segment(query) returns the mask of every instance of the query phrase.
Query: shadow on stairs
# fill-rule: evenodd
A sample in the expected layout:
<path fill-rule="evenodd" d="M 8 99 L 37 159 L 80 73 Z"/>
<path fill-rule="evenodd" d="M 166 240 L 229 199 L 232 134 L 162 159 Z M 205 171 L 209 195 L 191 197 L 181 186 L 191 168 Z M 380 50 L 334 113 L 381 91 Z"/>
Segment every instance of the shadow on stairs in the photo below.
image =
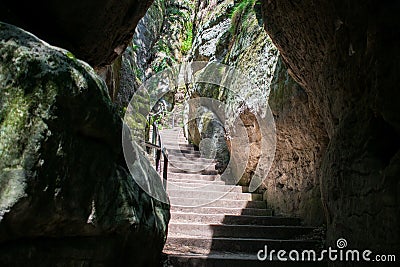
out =
<path fill-rule="evenodd" d="M 215 162 L 211 159 L 206 158 L 192 146 L 187 144 L 185 139 L 179 129 L 174 129 L 162 131 L 161 135 L 169 154 L 168 184 L 167 189 L 171 203 L 171 220 L 169 224 L 169 233 L 163 252 L 165 257 L 162 267 L 179 267 L 183 266 L 210 267 L 305 266 L 324 266 L 324 263 L 305 261 L 301 262 L 293 261 L 277 261 L 277 250 L 287 250 L 286 258 L 291 250 L 297 250 L 301 260 L 303 250 L 315 250 L 318 256 L 322 245 L 321 239 L 316 237 L 317 228 L 304 226 L 299 218 L 273 216 L 273 212 L 268 209 L 260 194 L 246 192 L 246 188 L 239 186 L 225 184 L 214 170 Z M 260 250 L 267 248 L 268 254 L 274 249 L 274 256 L 263 261 L 259 260 L 257 255 Z M 263 257 L 265 253 L 263 251 L 259 256 Z"/>

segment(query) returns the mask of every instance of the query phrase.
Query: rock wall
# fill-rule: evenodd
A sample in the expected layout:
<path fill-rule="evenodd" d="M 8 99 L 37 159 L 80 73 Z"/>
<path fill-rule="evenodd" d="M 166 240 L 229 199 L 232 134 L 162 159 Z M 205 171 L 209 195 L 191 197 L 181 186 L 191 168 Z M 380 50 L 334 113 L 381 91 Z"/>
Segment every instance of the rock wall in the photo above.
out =
<path fill-rule="evenodd" d="M 142 19 L 139 21 L 132 39 L 124 53 L 111 64 L 100 68 L 96 68 L 97 73 L 105 80 L 112 99 L 121 109 L 122 114 L 134 94 L 151 71 L 150 65 L 154 54 L 155 46 L 160 37 L 163 28 L 164 18 L 166 14 L 166 6 L 165 1 L 155 0 Z"/>
<path fill-rule="evenodd" d="M 186 55 L 187 52 L 182 44 L 189 38 L 188 31 L 191 31 L 191 14 L 193 13 L 191 1 L 177 0 L 155 0 L 137 26 L 133 38 L 125 51 L 120 58 L 110 65 L 97 69 L 97 71 L 103 78 L 106 82 L 113 100 L 122 110 L 127 107 L 133 95 L 142 84 L 153 75 L 167 68 L 180 63 Z"/>
<path fill-rule="evenodd" d="M 398 13 L 400 7 L 397 2 L 355 1 L 321 1 L 317 4 L 313 1 L 263 1 L 263 13 L 266 30 L 280 51 L 293 77 L 302 85 L 317 113 L 322 119 L 329 138 L 329 144 L 323 156 L 320 178 L 321 192 L 327 224 L 327 244 L 334 246 L 334 242 L 341 237 L 346 238 L 352 247 L 365 248 L 376 251 L 399 252 L 399 216 L 400 203 L 398 198 L 400 187 L 399 179 L 400 175 L 400 111 L 396 99 L 399 99 L 399 55 L 397 51 L 400 39 Z"/>
<path fill-rule="evenodd" d="M 198 1 L 195 15 L 194 34 L 194 40 L 190 60 L 197 61 L 219 62 L 237 68 L 244 77 L 251 77 L 251 81 L 258 87 L 259 91 L 255 93 L 251 87 L 243 87 L 237 92 L 221 87 L 204 84 L 200 84 L 193 88 L 190 93 L 192 98 L 199 97 L 206 97 L 219 100 L 229 105 L 235 106 L 243 100 L 251 106 L 242 107 L 241 116 L 249 135 L 250 159 L 238 157 L 239 161 L 248 161 L 246 169 L 239 182 L 241 185 L 248 186 L 260 159 L 260 136 L 254 128 L 256 126 L 255 117 L 251 115 L 250 108 L 257 106 L 262 102 L 267 102 L 269 87 L 274 71 L 278 53 L 263 29 L 262 25 L 259 20 L 260 16 L 254 8 L 254 0 L 243 9 L 238 7 L 238 3 L 231 0 L 226 1 Z M 220 172 L 225 169 L 229 161 L 230 144 L 228 139 L 230 134 L 223 131 L 218 135 L 198 132 L 199 121 L 189 126 L 189 133 L 202 139 L 214 136 L 219 165 Z M 192 140 L 196 145 L 201 140 Z M 219 122 L 220 126 L 225 123 Z"/>
<path fill-rule="evenodd" d="M 122 155 L 122 126 L 121 121 L 109 98 L 105 84 L 89 65 L 77 59 L 68 51 L 50 46 L 29 33 L 8 24 L 0 23 L 0 125 L 0 266 L 80 266 L 84 265 L 111 266 L 126 264 L 137 266 L 157 266 L 166 237 L 167 226 L 169 219 L 169 206 L 150 197 L 135 182 L 129 173 Z M 149 180 L 160 178 L 141 153 L 136 152 L 135 158 L 146 171 L 136 172 L 137 180 L 146 176 Z"/>
<path fill-rule="evenodd" d="M 268 36 L 264 31 L 262 22 L 260 6 L 256 1 L 236 1 L 233 9 L 230 15 L 231 24 L 229 30 L 229 34 L 227 46 L 227 54 L 222 62 L 236 68 L 253 83 L 260 92 L 259 94 L 253 92 L 254 88 L 250 87 L 241 87 L 237 94 L 246 101 L 248 107 L 242 110 L 241 118 L 246 128 L 249 140 L 250 152 L 248 159 L 244 158 L 240 160 L 247 160 L 247 166 L 239 184 L 247 186 L 250 182 L 257 169 L 257 166 L 261 164 L 260 159 L 262 153 L 260 128 L 253 112 L 249 111 L 255 105 L 261 105 L 267 102 L 269 97 L 271 84 L 274 75 L 279 53 Z"/>
<path fill-rule="evenodd" d="M 79 0 L 70 0 L 52 1 L 40 0 L 35 2 L 27 0 L 17 1 L 5 0 L 0 3 L 0 21 L 6 22 L 23 28 L 35 34 L 53 45 L 59 46 L 69 50 L 78 58 L 83 60 L 96 67 L 101 67 L 112 63 L 118 56 L 122 54 L 129 43 L 131 42 L 135 27 L 153 1 L 151 0 L 146 1 L 134 0 L 125 1 L 113 0 L 102 0 L 98 1 L 90 0 L 83 1 Z"/>
<path fill-rule="evenodd" d="M 269 207 L 274 209 L 276 213 L 299 216 L 309 225 L 321 225 L 325 222 L 320 191 L 321 160 L 329 140 L 321 118 L 317 113 L 305 90 L 290 76 L 284 63 L 280 57 L 277 65 L 271 87 L 271 92 L 269 98 L 269 103 L 275 118 L 277 139 L 277 145 L 274 162 L 264 184 L 265 190 L 264 197 Z"/>
<path fill-rule="evenodd" d="M 228 31 L 230 26 L 229 13 L 233 6 L 233 1 L 213 1 L 197 1 L 193 18 L 193 43 L 188 59 L 192 61 L 220 62 L 226 53 L 225 48 L 225 44 L 219 44 Z M 188 117 L 186 133 L 189 141 L 198 147 L 208 150 L 208 154 L 212 155 L 217 161 L 216 169 L 220 173 L 224 172 L 229 162 L 230 155 L 229 151 L 229 147 L 225 139 L 226 135 L 224 124 L 209 108 L 203 107 L 199 110 L 197 106 L 197 102 L 192 102 L 188 109 L 189 113 Z M 221 100 L 223 93 L 223 89 L 218 86 L 209 84 L 202 84 L 198 83 L 188 88 L 189 97 L 193 99 L 202 97 Z"/>
<path fill-rule="evenodd" d="M 251 80 L 261 91 L 261 96 L 252 91 L 251 87 L 241 87 L 237 94 L 251 104 L 269 102 L 275 119 L 277 140 L 275 159 L 268 175 L 259 189 L 263 192 L 269 207 L 279 214 L 301 216 L 307 224 L 320 225 L 325 221 L 321 199 L 319 178 L 320 160 L 327 145 L 328 139 L 321 116 L 317 113 L 313 104 L 305 90 L 289 76 L 286 65 L 282 62 L 277 49 L 264 29 L 264 22 L 260 3 L 253 1 L 198 1 L 197 8 L 193 46 L 191 56 L 191 60 L 204 60 L 214 62 L 219 62 L 235 67 Z M 249 158 L 244 152 L 237 160 L 247 161 L 246 169 L 238 184 L 248 186 L 260 162 L 261 151 L 260 134 L 260 129 L 255 116 L 248 107 L 242 109 L 240 117 L 247 130 L 250 150 Z M 223 88 L 207 85 L 201 85 L 193 90 L 192 97 L 200 96 L 214 98 L 229 104 L 231 98 L 227 97 L 229 93 Z M 188 128 L 193 134 L 194 143 L 199 143 L 204 138 L 209 138 L 210 134 L 202 133 L 198 126 L 202 123 L 196 122 Z M 225 149 L 231 149 L 229 141 Z M 216 147 L 224 147 L 224 143 Z"/>

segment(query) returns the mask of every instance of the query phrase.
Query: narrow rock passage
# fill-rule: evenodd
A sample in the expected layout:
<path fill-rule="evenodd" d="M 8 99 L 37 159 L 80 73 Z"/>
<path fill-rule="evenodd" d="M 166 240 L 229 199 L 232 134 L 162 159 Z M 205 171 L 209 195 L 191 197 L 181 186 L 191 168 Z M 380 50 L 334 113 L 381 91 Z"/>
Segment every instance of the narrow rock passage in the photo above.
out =
<path fill-rule="evenodd" d="M 205 158 L 201 151 L 197 151 L 194 146 L 188 144 L 180 127 L 161 131 L 161 137 L 169 155 L 168 181 L 167 189 L 171 202 L 171 218 L 168 237 L 164 250 L 169 259 L 165 266 L 202 266 L 207 267 L 234 266 L 287 266 L 289 262 L 266 262 L 257 260 L 257 252 L 267 246 L 271 249 L 278 250 L 283 249 L 288 250 L 317 249 L 320 245 L 320 241 L 310 238 L 315 228 L 302 226 L 300 219 L 277 216 L 273 216 L 273 210 L 268 210 L 261 194 L 247 193 L 245 187 L 226 184 L 214 170 L 215 160 Z M 310 262 L 290 262 L 296 266 L 310 266 Z"/>

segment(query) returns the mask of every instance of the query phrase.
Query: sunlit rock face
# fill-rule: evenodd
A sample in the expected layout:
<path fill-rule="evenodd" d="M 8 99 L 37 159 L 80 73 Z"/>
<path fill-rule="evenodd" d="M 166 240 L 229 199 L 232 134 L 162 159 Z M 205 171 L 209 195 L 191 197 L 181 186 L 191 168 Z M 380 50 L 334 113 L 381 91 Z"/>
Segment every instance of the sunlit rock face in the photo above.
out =
<path fill-rule="evenodd" d="M 145 81 L 158 73 L 183 61 L 188 51 L 186 51 L 183 44 L 188 38 L 188 32 L 191 31 L 191 17 L 193 6 L 191 1 L 179 0 L 168 1 L 160 0 L 155 0 L 144 16 L 138 23 L 132 39 L 124 53 L 111 64 L 101 68 L 95 68 L 106 82 L 112 99 L 122 110 L 126 108 L 133 95 Z M 172 100 L 174 91 L 162 98 L 171 106 L 175 105 Z"/>
<path fill-rule="evenodd" d="M 245 126 L 249 138 L 244 145 L 250 148 L 249 155 L 243 153 L 235 160 L 247 162 L 245 170 L 234 178 L 240 185 L 248 186 L 258 165 L 261 151 L 260 134 L 254 114 L 254 107 L 266 104 L 269 92 L 269 88 L 273 75 L 278 57 L 278 52 L 265 32 L 262 25 L 260 14 L 254 6 L 254 2 L 249 3 L 244 9 L 237 8 L 238 3 L 231 0 L 224 1 L 199 1 L 196 8 L 194 28 L 194 39 L 190 59 L 196 61 L 205 61 L 222 63 L 235 68 L 243 78 L 237 83 L 246 82 L 252 83 L 252 86 L 243 86 L 236 90 L 207 84 L 200 84 L 192 88 L 190 94 L 192 98 L 205 97 L 220 100 L 228 106 L 241 106 L 237 103 L 243 101 L 247 103 L 235 112 Z M 194 143 L 198 144 L 202 138 L 209 138 L 213 136 L 219 171 L 224 171 L 228 163 L 231 152 L 230 133 L 219 131 L 215 134 L 211 134 L 204 131 L 205 128 L 199 129 L 199 125 L 205 125 L 201 121 L 189 123 L 189 136 Z M 221 126 L 226 122 L 219 122 Z"/>
<path fill-rule="evenodd" d="M 303 86 L 310 102 L 321 117 L 326 131 L 329 137 L 329 143 L 322 160 L 320 178 L 321 192 L 327 223 L 328 245 L 334 245 L 334 241 L 341 237 L 346 238 L 352 247 L 365 248 L 377 251 L 399 251 L 399 216 L 400 138 L 400 107 L 397 100 L 400 99 L 400 93 L 398 89 L 400 65 L 398 49 L 400 40 L 399 35 L 400 23 L 398 19 L 399 3 L 390 2 L 380 3 L 372 1 L 320 1 L 317 6 L 314 1 L 262 1 L 265 28 L 278 48 L 288 66 L 292 76 Z"/>
<path fill-rule="evenodd" d="M 122 155 L 122 123 L 109 98 L 105 84 L 89 65 L 75 58 L 70 52 L 49 45 L 23 30 L 0 22 L 0 240 L 0 266 L 80 266 L 85 265 L 108 266 L 157 266 L 166 235 L 170 207 L 152 198 L 137 185 L 134 179 L 160 177 L 133 143 L 132 159 L 140 163 L 141 169 L 130 175 Z"/>
<path fill-rule="evenodd" d="M 204 1 L 199 1 L 196 15 L 194 42 L 191 55 L 193 60 L 205 60 L 213 62 L 220 62 L 234 67 L 256 86 L 252 87 L 246 86 L 238 88 L 237 94 L 238 98 L 247 102 L 248 106 L 236 111 L 246 130 L 248 138 L 240 147 L 249 149 L 249 154 L 243 153 L 236 153 L 235 161 L 247 162 L 245 170 L 240 177 L 235 177 L 240 185 L 248 186 L 258 172 L 257 168 L 265 164 L 265 159 L 260 159 L 263 154 L 260 127 L 251 105 L 269 103 L 273 114 L 276 126 L 276 147 L 275 158 L 269 172 L 262 175 L 263 182 L 259 190 L 263 192 L 268 205 L 277 214 L 300 216 L 307 224 L 320 225 L 325 221 L 321 199 L 319 183 L 319 172 L 322 154 L 327 144 L 328 138 L 321 117 L 316 113 L 315 108 L 308 95 L 300 85 L 292 79 L 280 57 L 277 49 L 264 29 L 261 5 L 255 1 L 212 1 L 208 4 Z M 207 97 L 220 100 L 232 106 L 232 93 L 221 87 L 206 85 L 201 85 L 193 88 L 191 92 L 192 97 Z M 189 136 L 195 144 L 212 135 L 206 133 L 201 120 L 189 124 Z M 215 141 L 220 152 L 228 149 L 232 160 L 232 150 L 229 135 L 225 133 L 228 137 L 226 146 L 220 134 L 216 136 Z M 219 160 L 222 166 L 226 165 L 226 161 Z M 260 94 L 255 93 L 256 87 Z"/>
<path fill-rule="evenodd" d="M 83 60 L 94 66 L 103 66 L 109 64 L 119 55 L 124 51 L 126 47 L 131 41 L 136 25 L 153 1 L 149 0 L 145 1 L 135 0 L 124 1 L 114 0 L 85 1 L 77 0 L 45 1 L 46 0 L 34 1 L 23 0 L 21 1 L 9 1 L 8 0 L 0 2 L 0 21 L 6 22 L 23 28 L 38 36 L 42 39 L 52 44 L 69 50 L 78 58 Z"/>

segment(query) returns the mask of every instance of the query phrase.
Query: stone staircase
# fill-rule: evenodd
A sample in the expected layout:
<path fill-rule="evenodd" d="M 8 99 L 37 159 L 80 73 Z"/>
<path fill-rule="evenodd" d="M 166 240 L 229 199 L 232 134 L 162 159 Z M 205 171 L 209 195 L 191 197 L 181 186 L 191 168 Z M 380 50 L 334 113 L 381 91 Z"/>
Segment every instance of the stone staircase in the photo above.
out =
<path fill-rule="evenodd" d="M 167 191 L 171 202 L 171 218 L 168 236 L 164 251 L 168 259 L 164 266 L 228 267 L 265 266 L 311 266 L 313 262 L 282 262 L 274 260 L 261 261 L 257 260 L 257 252 L 267 245 L 269 250 L 273 249 L 277 251 L 281 249 L 290 250 L 317 249 L 321 245 L 319 240 L 311 238 L 314 228 L 302 226 L 300 218 L 293 218 L 274 216 L 272 211 L 267 208 L 261 194 L 248 193 L 244 187 L 226 184 L 226 182 L 221 180 L 214 168 L 215 164 L 213 160 L 204 158 L 201 152 L 196 150 L 192 145 L 188 145 L 179 128 L 161 131 L 161 137 L 169 155 L 169 162 Z M 317 261 L 315 266 L 322 266 Z"/>

